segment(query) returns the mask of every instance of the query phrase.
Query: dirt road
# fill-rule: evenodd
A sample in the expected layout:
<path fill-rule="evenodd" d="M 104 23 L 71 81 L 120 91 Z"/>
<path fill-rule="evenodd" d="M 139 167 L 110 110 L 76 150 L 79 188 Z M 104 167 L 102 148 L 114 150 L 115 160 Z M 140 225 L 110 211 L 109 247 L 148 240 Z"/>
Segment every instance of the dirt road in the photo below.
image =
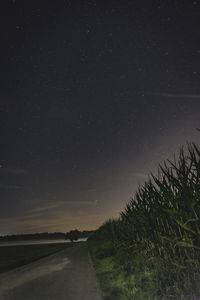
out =
<path fill-rule="evenodd" d="M 86 243 L 81 243 L 45 258 L 35 262 L 0 275 L 0 300 L 102 300 L 101 293 L 96 278 L 95 272 L 92 266 Z"/>

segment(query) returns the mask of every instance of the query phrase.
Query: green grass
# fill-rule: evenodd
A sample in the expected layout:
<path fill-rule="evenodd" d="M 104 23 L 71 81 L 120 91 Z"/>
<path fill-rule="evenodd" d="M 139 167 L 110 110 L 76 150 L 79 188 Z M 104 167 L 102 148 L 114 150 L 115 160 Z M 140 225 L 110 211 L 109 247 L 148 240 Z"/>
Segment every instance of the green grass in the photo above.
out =
<path fill-rule="evenodd" d="M 101 288 L 104 294 L 104 298 L 112 300 L 110 299 L 116 300 L 120 299 L 121 283 L 119 286 L 119 280 L 118 276 L 119 272 L 119 268 L 116 262 L 111 243 L 109 241 L 105 242 L 100 242 L 90 239 L 88 242 L 88 246 L 92 259 L 97 274 L 98 280 L 99 278 Z"/>
<path fill-rule="evenodd" d="M 163 300 L 193 300 L 200 299 L 200 184 L 200 149 L 194 144 L 189 144 L 186 152 L 182 148 L 177 159 L 165 162 L 159 167 L 157 176 L 153 175 L 137 191 L 134 198 L 130 200 L 118 219 L 106 221 L 89 239 L 89 247 L 101 284 L 106 299 Z"/>
<path fill-rule="evenodd" d="M 0 273 L 11 270 L 12 269 L 30 263 L 39 259 L 50 255 L 56 252 L 60 251 L 64 249 L 72 246 L 71 243 L 56 243 L 54 244 L 40 244 L 28 245 L 6 246 L 1 246 L 0 249 Z"/>
<path fill-rule="evenodd" d="M 146 261 L 145 252 L 139 251 L 135 255 L 135 257 L 128 261 L 128 267 L 121 258 L 118 252 L 113 250 L 113 244 L 109 241 L 98 241 L 93 238 L 88 240 L 88 246 L 100 285 L 103 293 L 104 300 L 185 300 L 198 300 L 200 276 L 196 272 L 196 282 L 191 283 L 190 277 L 186 281 L 184 274 L 184 270 L 182 270 L 183 279 L 182 286 L 183 290 L 181 289 L 179 284 L 177 272 L 176 265 L 174 267 L 158 258 L 152 258 L 148 261 Z M 165 284 L 165 289 L 163 289 L 163 281 Z M 169 276 L 171 276 L 171 280 L 169 280 Z"/>
<path fill-rule="evenodd" d="M 133 276 L 127 276 L 126 272 L 124 272 L 122 265 L 121 265 L 117 256 L 114 250 L 112 243 L 109 241 L 97 241 L 93 239 L 89 239 L 88 243 L 88 247 L 92 258 L 93 264 L 97 274 L 103 294 L 105 300 L 125 300 L 132 299 L 132 290 L 129 288 L 133 281 Z"/>

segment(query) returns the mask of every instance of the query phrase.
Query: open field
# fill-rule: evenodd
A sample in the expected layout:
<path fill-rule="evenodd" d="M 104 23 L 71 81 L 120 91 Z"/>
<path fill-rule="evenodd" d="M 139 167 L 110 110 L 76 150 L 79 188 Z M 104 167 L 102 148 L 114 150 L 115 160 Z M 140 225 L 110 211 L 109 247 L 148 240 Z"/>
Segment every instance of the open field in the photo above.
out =
<path fill-rule="evenodd" d="M 12 269 L 27 264 L 44 257 L 64 249 L 70 247 L 71 247 L 71 243 L 60 243 L 56 244 L 40 244 L 26 245 L 8 246 L 0 247 L 0 273 L 11 270 Z"/>

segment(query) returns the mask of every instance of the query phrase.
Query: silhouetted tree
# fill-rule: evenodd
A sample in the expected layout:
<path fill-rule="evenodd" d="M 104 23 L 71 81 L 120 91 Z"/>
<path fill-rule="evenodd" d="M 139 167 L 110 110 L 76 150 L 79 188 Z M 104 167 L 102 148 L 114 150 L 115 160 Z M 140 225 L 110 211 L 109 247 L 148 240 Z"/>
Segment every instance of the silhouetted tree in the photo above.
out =
<path fill-rule="evenodd" d="M 78 240 L 79 237 L 80 239 L 81 232 L 79 230 L 75 229 L 76 230 L 72 230 L 66 233 L 65 239 L 68 239 L 72 242 Z"/>

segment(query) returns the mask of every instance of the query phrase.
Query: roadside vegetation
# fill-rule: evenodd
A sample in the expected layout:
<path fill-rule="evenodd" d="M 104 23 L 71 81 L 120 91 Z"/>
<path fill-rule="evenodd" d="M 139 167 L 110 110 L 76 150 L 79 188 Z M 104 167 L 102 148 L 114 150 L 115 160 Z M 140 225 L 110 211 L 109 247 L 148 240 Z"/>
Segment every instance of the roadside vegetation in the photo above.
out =
<path fill-rule="evenodd" d="M 188 145 L 186 150 L 181 149 L 178 158 L 174 157 L 174 161 L 167 161 L 160 165 L 157 176 L 151 174 L 148 181 L 141 186 L 122 212 L 119 218 L 114 220 L 109 220 L 98 229 L 87 241 L 97 274 L 106 300 L 126 300 L 130 299 L 135 300 L 164 300 L 171 299 L 190 300 L 200 299 L 200 193 L 200 149 L 193 143 Z"/>
<path fill-rule="evenodd" d="M 72 243 L 57 243 L 55 244 L 40 244 L 28 245 L 6 246 L 1 246 L 0 249 L 0 273 L 11 270 L 12 269 L 30 263 L 39 259 L 50 255 L 54 253 L 62 250 L 68 247 L 72 247 Z"/>

